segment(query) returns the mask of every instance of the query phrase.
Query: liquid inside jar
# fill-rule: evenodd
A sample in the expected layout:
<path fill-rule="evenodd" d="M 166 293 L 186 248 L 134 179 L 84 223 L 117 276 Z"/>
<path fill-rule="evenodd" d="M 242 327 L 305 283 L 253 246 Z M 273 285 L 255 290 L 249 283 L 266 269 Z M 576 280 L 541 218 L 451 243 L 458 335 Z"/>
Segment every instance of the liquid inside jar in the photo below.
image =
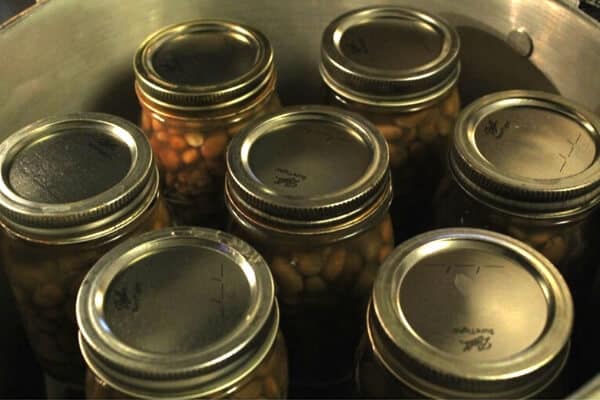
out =
<path fill-rule="evenodd" d="M 461 69 L 459 60 L 460 40 L 457 32 L 452 25 L 439 16 L 422 10 L 395 5 L 362 7 L 340 15 L 328 24 L 322 34 L 320 73 L 326 92 L 326 102 L 360 114 L 376 126 L 387 141 L 394 193 L 391 211 L 396 240 L 402 241 L 431 228 L 432 198 L 444 170 L 448 138 L 451 134 L 460 108 L 460 101 L 457 85 Z"/>
<path fill-rule="evenodd" d="M 459 90 L 455 87 L 437 103 L 422 110 L 411 112 L 394 111 L 383 108 L 366 107 L 334 97 L 333 103 L 359 113 L 371 121 L 386 139 L 388 146 L 394 193 L 391 211 L 395 227 L 395 234 L 398 240 L 406 239 L 433 226 L 432 214 L 434 193 L 445 173 L 446 155 L 454 125 L 460 109 Z"/>
<path fill-rule="evenodd" d="M 281 325 L 287 341 L 290 354 L 290 362 L 295 370 L 291 371 L 293 383 L 297 385 L 298 394 L 321 393 L 327 388 L 338 385 L 344 390 L 344 384 L 351 380 L 354 352 L 363 331 L 365 309 L 378 268 L 393 248 L 393 231 L 390 218 L 387 214 L 384 219 L 366 231 L 350 239 L 327 245 L 311 246 L 310 242 L 302 243 L 263 243 L 254 241 L 255 246 L 267 261 L 275 279 L 278 297 L 282 312 Z M 232 224 L 233 233 L 252 242 L 253 237 L 236 224 Z"/>
<path fill-rule="evenodd" d="M 95 262 L 111 248 L 127 238 L 148 231 L 160 229 L 170 225 L 170 217 L 166 206 L 162 198 L 158 197 L 150 208 L 140 218 L 139 222 L 119 239 L 104 243 L 89 243 L 69 245 L 51 245 L 39 244 L 5 234 L 0 242 L 2 255 L 7 273 L 32 347 L 44 371 L 59 381 L 83 384 L 85 366 L 79 350 L 77 339 L 77 323 L 75 313 L 75 302 L 80 285 L 85 275 Z"/>
<path fill-rule="evenodd" d="M 232 137 L 254 118 L 281 109 L 278 97 L 274 92 L 264 98 L 264 104 L 256 105 L 254 109 L 240 113 L 232 110 L 233 116 L 229 118 L 177 117 L 157 112 L 143 106 L 140 125 L 149 137 L 152 148 L 157 158 L 161 177 L 161 190 L 170 207 L 170 211 L 177 223 L 185 225 L 199 225 L 224 228 L 225 208 L 223 197 L 224 176 L 226 171 L 225 152 Z"/>
<path fill-rule="evenodd" d="M 162 181 L 162 191 L 178 224 L 191 226 L 195 225 L 224 229 L 226 212 L 223 197 L 223 188 L 226 165 L 224 155 L 231 138 L 253 119 L 281 108 L 275 89 L 276 79 L 273 50 L 266 36 L 252 27 L 227 21 L 199 19 L 165 27 L 148 36 L 136 52 L 133 63 L 136 79 L 135 88 L 142 111 L 140 125 L 147 134 L 158 159 Z"/>

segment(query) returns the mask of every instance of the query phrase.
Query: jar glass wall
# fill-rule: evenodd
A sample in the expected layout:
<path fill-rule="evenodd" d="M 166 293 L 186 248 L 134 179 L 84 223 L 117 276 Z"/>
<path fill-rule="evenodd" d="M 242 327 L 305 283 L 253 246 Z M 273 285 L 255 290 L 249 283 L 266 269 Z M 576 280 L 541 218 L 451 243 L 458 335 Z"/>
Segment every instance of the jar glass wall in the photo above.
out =
<path fill-rule="evenodd" d="M 362 338 L 356 354 L 356 362 L 355 377 L 356 393 L 369 398 L 385 398 L 412 399 L 425 398 L 423 395 L 411 389 L 400 381 L 378 360 L 373 351 L 365 334 Z"/>
<path fill-rule="evenodd" d="M 201 228 L 179 227 L 146 234 L 117 246 L 98 261 L 86 276 L 77 297 L 77 319 L 80 331 L 80 348 L 88 367 L 86 394 L 88 398 L 286 398 L 288 389 L 288 366 L 286 345 L 279 329 L 279 308 L 274 296 L 274 283 L 266 263 L 256 251 L 240 239 L 220 231 Z M 173 314 L 173 309 L 183 310 Z"/>
<path fill-rule="evenodd" d="M 407 238 L 430 227 L 433 194 L 443 174 L 448 141 L 460 108 L 460 101 L 457 84 L 460 67 L 458 56 L 460 45 L 458 35 L 452 27 L 437 16 L 413 9 L 389 6 L 356 9 L 333 20 L 323 33 L 321 49 L 321 76 L 326 86 L 328 103 L 363 115 L 375 125 L 387 140 L 394 188 L 394 200 L 392 204 L 392 217 L 397 239 Z M 387 39 L 391 34 L 400 39 L 392 42 Z"/>
<path fill-rule="evenodd" d="M 167 27 L 151 35 L 140 47 L 135 57 L 136 91 L 142 109 L 140 125 L 147 134 L 157 157 L 160 170 L 162 191 L 178 223 L 186 225 L 200 225 L 223 227 L 225 211 L 223 200 L 223 184 L 225 172 L 225 150 L 232 136 L 236 134 L 252 119 L 277 110 L 281 107 L 275 89 L 276 80 L 271 46 L 266 37 L 252 28 L 224 21 L 205 21 L 201 20 Z M 212 66 L 205 64 L 199 69 L 197 59 L 211 60 Z"/>
<path fill-rule="evenodd" d="M 350 381 L 354 352 L 363 330 L 364 314 L 371 288 L 379 267 L 393 248 L 393 233 L 390 216 L 386 213 L 381 220 L 376 221 L 365 231 L 353 237 L 324 245 L 309 239 L 275 240 L 258 237 L 236 223 L 232 223 L 231 232 L 253 244 L 269 264 L 277 286 L 277 295 L 282 311 L 282 329 L 289 345 L 295 383 L 301 386 L 323 387 L 341 385 Z"/>
<path fill-rule="evenodd" d="M 226 202 L 232 217 L 231 232 L 247 240 L 265 257 L 274 276 L 282 312 L 282 329 L 289 347 L 292 389 L 299 396 L 323 395 L 329 392 L 345 395 L 351 380 L 353 354 L 362 331 L 361 317 L 378 267 L 393 247 L 393 231 L 388 211 L 391 195 L 391 183 L 385 139 L 368 121 L 358 115 L 330 107 L 305 106 L 285 109 L 281 112 L 258 120 L 232 141 L 227 154 Z"/>
<path fill-rule="evenodd" d="M 267 356 L 245 380 L 234 387 L 228 389 L 222 393 L 210 396 L 209 398 L 232 399 L 283 399 L 287 398 L 288 377 L 287 352 L 284 340 L 282 335 L 278 334 L 276 341 Z M 135 398 L 122 392 L 112 387 L 88 369 L 86 376 L 86 398 L 91 399 L 112 399 Z"/>
<path fill-rule="evenodd" d="M 102 255 L 122 241 L 145 232 L 170 226 L 170 220 L 166 205 L 161 197 L 157 197 L 154 204 L 141 216 L 137 225 L 114 241 L 67 245 L 50 245 L 32 242 L 5 234 L 2 239 L 2 256 L 5 261 L 5 269 L 8 277 L 32 347 L 43 369 L 57 380 L 82 384 L 84 366 L 77 343 L 77 327 L 75 315 L 75 301 L 78 289 L 86 273 Z"/>
<path fill-rule="evenodd" d="M 135 126 L 121 119 L 103 114 L 75 114 L 39 121 L 10 136 L 0 157 L 4 170 L 9 172 L 2 176 L 0 194 L 0 222 L 4 228 L 0 242 L 0 252 L 31 346 L 50 381 L 82 387 L 85 369 L 77 343 L 77 328 L 75 316 L 75 298 L 84 275 L 102 255 L 122 241 L 144 232 L 162 228 L 171 224 L 166 204 L 158 193 L 158 173 L 153 161 L 151 149 L 143 133 Z"/>
<path fill-rule="evenodd" d="M 480 229 L 450 228 L 427 232 L 403 243 L 393 250 L 382 266 L 374 284 L 372 297 L 366 315 L 367 331 L 357 352 L 355 381 L 359 396 L 367 398 L 562 398 L 568 393 L 566 364 L 569 354 L 573 321 L 573 303 L 566 283 L 559 272 L 547 259 L 527 245 L 508 236 Z"/>

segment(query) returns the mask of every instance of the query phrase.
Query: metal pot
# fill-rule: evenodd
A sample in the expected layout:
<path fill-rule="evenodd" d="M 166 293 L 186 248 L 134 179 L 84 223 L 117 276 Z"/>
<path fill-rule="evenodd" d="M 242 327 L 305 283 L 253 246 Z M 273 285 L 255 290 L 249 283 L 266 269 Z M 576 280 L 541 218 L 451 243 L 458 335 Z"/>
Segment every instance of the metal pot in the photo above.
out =
<path fill-rule="evenodd" d="M 25 125 L 45 116 L 78 111 L 99 111 L 112 113 L 136 120 L 138 107 L 133 89 L 132 58 L 136 48 L 148 34 L 166 25 L 196 18 L 221 18 L 239 21 L 260 28 L 271 40 L 276 54 L 282 102 L 287 105 L 319 102 L 321 90 L 318 63 L 321 32 L 330 20 L 347 10 L 381 2 L 377 0 L 292 0 L 279 2 L 264 0 L 243 1 L 229 0 L 178 1 L 142 0 L 125 2 L 118 0 L 91 1 L 69 0 L 46 0 L 0 26 L 0 94 L 3 100 L 0 107 L 1 139 Z M 600 113 L 600 80 L 595 79 L 600 61 L 600 25 L 591 18 L 560 1 L 502 0 L 425 0 L 421 1 L 395 0 L 397 4 L 415 5 L 443 16 L 458 28 L 462 45 L 462 62 L 461 95 L 465 104 L 484 94 L 504 89 L 536 89 L 562 94 Z M 0 314 L 11 320 L 3 324 L 0 352 L 3 356 L 0 368 L 0 395 L 5 393 L 4 382 L 21 382 L 24 389 L 29 379 L 17 365 L 20 339 L 14 308 L 5 281 L 0 280 Z"/>

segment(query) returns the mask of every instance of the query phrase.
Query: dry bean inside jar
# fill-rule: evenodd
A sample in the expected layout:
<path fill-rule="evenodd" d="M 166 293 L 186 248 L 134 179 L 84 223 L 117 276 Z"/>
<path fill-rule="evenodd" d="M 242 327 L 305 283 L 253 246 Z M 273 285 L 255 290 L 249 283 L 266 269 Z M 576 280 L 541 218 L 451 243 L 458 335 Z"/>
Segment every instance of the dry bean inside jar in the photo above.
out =
<path fill-rule="evenodd" d="M 0 223 L 4 229 L 0 248 L 5 268 L 31 345 L 50 382 L 56 381 L 82 387 L 85 369 L 77 344 L 77 328 L 75 318 L 75 299 L 80 283 L 88 269 L 108 250 L 122 240 L 140 233 L 167 226 L 170 220 L 166 207 L 158 193 L 158 173 L 148 141 L 136 126 L 119 118 L 104 114 L 86 113 L 45 119 L 28 126 L 8 137 L 0 147 Z"/>
<path fill-rule="evenodd" d="M 362 316 L 378 267 L 393 247 L 393 233 L 388 210 L 392 194 L 385 140 L 369 122 L 358 115 L 330 107 L 306 106 L 286 109 L 280 113 L 259 119 L 233 140 L 227 153 L 226 201 L 232 216 L 232 232 L 250 242 L 267 259 L 277 286 L 277 294 L 282 310 L 282 330 L 289 346 L 292 390 L 299 396 L 321 395 L 350 381 L 353 355 L 362 330 Z M 335 394 L 343 397 L 343 391 Z"/>
<path fill-rule="evenodd" d="M 224 232 L 200 228 L 179 227 L 142 235 L 115 248 L 98 261 L 86 276 L 77 299 L 77 319 L 80 331 L 80 347 L 89 369 L 86 384 L 86 398 L 236 398 L 241 399 L 286 398 L 288 384 L 286 347 L 278 329 L 279 312 L 274 293 L 274 283 L 266 262 L 256 251 L 243 241 Z"/>
<path fill-rule="evenodd" d="M 397 239 L 407 238 L 428 228 L 431 223 L 433 193 L 443 174 L 447 146 L 460 106 L 457 84 L 460 70 L 459 53 L 459 37 L 453 27 L 439 17 L 419 10 L 392 6 L 359 9 L 340 16 L 329 24 L 322 35 L 320 73 L 326 87 L 329 104 L 360 113 L 376 125 L 387 141 L 394 188 L 394 199 L 391 213 Z"/>
<path fill-rule="evenodd" d="M 542 255 L 526 244 L 502 234 L 478 229 L 452 228 L 425 233 L 403 243 L 394 250 L 382 266 L 375 282 L 367 316 L 367 333 L 358 352 L 356 379 L 360 395 L 370 398 L 561 398 L 566 395 L 564 367 L 568 355 L 573 317 L 573 305 L 568 287 L 558 270 Z"/>
<path fill-rule="evenodd" d="M 162 191 L 177 222 L 186 225 L 222 226 L 226 212 L 223 200 L 223 184 L 225 172 L 225 150 L 231 138 L 252 119 L 281 108 L 275 89 L 276 78 L 271 45 L 263 34 L 249 27 L 225 21 L 200 20 L 167 27 L 149 36 L 137 51 L 134 61 L 136 80 L 135 88 L 142 109 L 141 127 L 147 133 L 157 158 L 161 174 Z"/>

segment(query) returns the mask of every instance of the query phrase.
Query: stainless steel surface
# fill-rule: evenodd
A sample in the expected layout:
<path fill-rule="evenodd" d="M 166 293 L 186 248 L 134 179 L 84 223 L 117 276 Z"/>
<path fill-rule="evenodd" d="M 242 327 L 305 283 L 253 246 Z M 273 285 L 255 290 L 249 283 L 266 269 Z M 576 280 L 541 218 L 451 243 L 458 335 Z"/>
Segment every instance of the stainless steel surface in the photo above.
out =
<path fill-rule="evenodd" d="M 419 10 L 402 7 L 385 6 L 365 8 L 342 15 L 328 25 L 323 33 L 321 49 L 320 75 L 329 88 L 343 99 L 380 107 L 400 107 L 413 109 L 426 106 L 448 92 L 456 84 L 460 69 L 458 58 L 460 45 L 458 34 L 455 29 L 439 17 Z"/>
<path fill-rule="evenodd" d="M 371 218 L 374 211 L 373 205 L 382 202 L 388 202 L 390 180 L 388 164 L 389 157 L 385 140 L 373 125 L 359 115 L 331 107 L 321 106 L 291 107 L 278 113 L 265 116 L 248 125 L 243 131 L 232 139 L 227 152 L 227 191 L 228 205 L 235 215 L 246 213 L 251 220 L 262 219 L 265 224 L 280 230 L 306 230 L 312 234 L 333 229 L 348 229 L 350 221 Z"/>
<path fill-rule="evenodd" d="M 240 381 L 258 365 L 270 349 L 278 330 L 278 314 L 274 296 L 274 283 L 266 263 L 256 251 L 244 242 L 223 232 L 206 229 L 181 227 L 146 234 L 116 247 L 97 262 L 84 279 L 77 300 L 77 317 L 81 335 L 80 339 L 81 349 L 88 364 L 98 376 L 120 390 L 135 397 L 204 397 L 212 395 Z"/>
<path fill-rule="evenodd" d="M 577 214 L 596 205 L 600 199 L 600 118 L 576 104 L 558 96 L 532 91 L 507 91 L 483 97 L 472 104 L 462 112 L 456 123 L 450 160 L 453 173 L 459 184 L 474 196 L 511 212 L 517 212 Z"/>
<path fill-rule="evenodd" d="M 314 103 L 321 100 L 318 67 L 321 34 L 327 24 L 342 13 L 361 7 L 381 4 L 381 0 L 293 0 L 282 2 L 255 0 L 251 3 L 234 0 L 179 0 L 167 2 L 159 0 L 118 1 L 49 0 L 39 2 L 36 6 L 5 23 L 0 29 L 0 77 L 0 91 L 3 99 L 0 109 L 2 139 L 25 125 L 50 115 L 82 111 L 105 111 L 137 121 L 139 106 L 133 90 L 134 79 L 131 62 L 137 47 L 149 34 L 165 26 L 197 18 L 222 18 L 246 23 L 263 31 L 273 44 L 279 79 L 279 92 L 284 104 Z M 590 17 L 558 1 L 547 0 L 543 3 L 527 0 L 421 0 L 418 6 L 430 12 L 438 13 L 456 27 L 461 39 L 461 98 L 465 104 L 482 95 L 505 89 L 538 89 L 557 93 L 579 102 L 593 111 L 600 112 L 600 80 L 595 78 L 600 60 L 600 25 Z M 7 366 L 1 372 L 0 382 L 23 382 L 22 387 L 30 388 L 31 379 L 23 369 L 17 328 L 13 329 L 10 325 L 3 329 L 2 351 Z M 530 58 L 524 58 L 506 42 L 509 32 L 523 27 L 531 38 L 534 48 Z M 7 321 L 16 314 L 11 300 L 4 295 L 0 304 Z M 415 5 L 415 0 L 387 0 L 386 4 Z M 9 290 L 1 279 L 0 291 L 5 295 Z"/>
<path fill-rule="evenodd" d="M 0 81 L 0 91 L 6 99 L 0 109 L 4 136 L 24 125 L 49 115 L 88 110 L 105 111 L 136 119 L 138 106 L 132 89 L 133 77 L 131 63 L 136 47 L 151 33 L 167 25 L 199 17 L 225 18 L 248 24 L 262 30 L 273 44 L 280 77 L 280 90 L 284 104 L 295 104 L 319 101 L 318 59 L 321 33 L 329 22 L 344 12 L 371 4 L 380 4 L 375 0 L 301 1 L 257 3 L 252 6 L 232 0 L 199 2 L 183 0 L 167 3 L 157 0 L 143 0 L 133 3 L 110 0 L 99 2 L 81 2 L 76 0 L 50 1 L 37 4 L 27 13 L 11 21 L 0 30 L 0 50 L 10 62 L 0 64 L 0 75 L 8 78 Z M 592 110 L 600 111 L 600 81 L 593 79 L 600 61 L 600 28 L 597 22 L 579 12 L 556 1 L 547 1 L 543 7 L 526 0 L 457 1 L 429 0 L 418 3 L 423 9 L 439 14 L 456 26 L 461 38 L 462 84 L 463 99 L 467 102 L 483 94 L 498 90 L 522 88 L 558 91 L 566 97 L 579 101 Z M 536 48 L 530 59 L 524 59 L 505 43 L 505 37 L 518 26 L 527 29 Z M 409 0 L 396 0 L 394 4 L 414 4 Z"/>
<path fill-rule="evenodd" d="M 274 70 L 272 49 L 267 37 L 252 28 L 225 21 L 199 20 L 167 27 L 148 37 L 137 51 L 134 60 L 134 68 L 139 88 L 156 103 L 169 108 L 192 110 L 220 108 L 244 101 L 264 88 L 273 78 Z"/>
<path fill-rule="evenodd" d="M 109 234 L 121 228 L 131 217 L 144 211 L 150 202 L 154 201 L 157 191 L 157 175 L 150 146 L 144 135 L 138 127 L 118 117 L 97 113 L 79 113 L 43 119 L 25 127 L 2 142 L 0 146 L 0 222 L 14 233 L 36 240 L 59 241 L 82 241 Z"/>
<path fill-rule="evenodd" d="M 373 344 L 381 360 L 394 375 L 427 397 L 484 397 L 515 398 L 530 397 L 544 388 L 560 371 L 566 358 L 573 319 L 573 306 L 570 293 L 562 276 L 550 262 L 532 248 L 507 236 L 483 230 L 454 228 L 429 232 L 411 239 L 395 249 L 383 264 L 374 284 L 369 332 Z"/>
<path fill-rule="evenodd" d="M 524 28 L 518 28 L 508 33 L 507 39 L 507 43 L 520 55 L 524 57 L 529 57 L 532 53 L 534 48 L 532 39 Z"/>

